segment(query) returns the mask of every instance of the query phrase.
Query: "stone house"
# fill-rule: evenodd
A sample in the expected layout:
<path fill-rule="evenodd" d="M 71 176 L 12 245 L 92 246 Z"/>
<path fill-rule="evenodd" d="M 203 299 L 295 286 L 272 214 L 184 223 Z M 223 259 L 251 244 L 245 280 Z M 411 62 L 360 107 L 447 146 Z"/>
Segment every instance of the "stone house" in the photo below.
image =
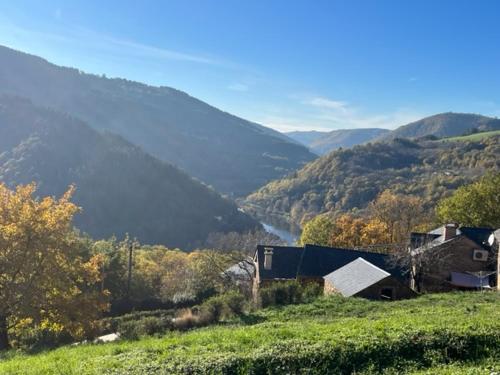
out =
<path fill-rule="evenodd" d="M 339 294 L 345 297 L 349 297 L 354 296 L 377 300 L 391 300 L 404 299 L 414 297 L 416 293 L 388 272 L 359 257 L 355 260 L 323 277 L 324 279 L 324 294 L 328 295 L 333 294 Z"/>
<path fill-rule="evenodd" d="M 258 294 L 258 289 L 272 283 L 295 280 L 303 283 L 314 282 L 324 288 L 325 281 L 324 276 L 354 261 L 360 257 L 377 267 L 387 272 L 403 284 L 406 282 L 406 274 L 399 268 L 394 266 L 389 256 L 385 254 L 349 249 L 334 248 L 311 245 L 306 245 L 302 247 L 274 246 L 258 246 L 254 256 L 255 270 L 253 289 L 254 296 Z"/>
<path fill-rule="evenodd" d="M 499 261 L 497 242 L 494 236 L 494 230 L 490 228 L 459 227 L 454 224 L 448 224 L 427 233 L 411 233 L 410 250 L 413 260 L 412 270 L 413 278 L 413 288 L 418 290 L 432 292 L 440 292 L 454 290 L 464 290 L 487 289 L 495 288 L 498 284 L 498 276 L 497 271 Z"/>

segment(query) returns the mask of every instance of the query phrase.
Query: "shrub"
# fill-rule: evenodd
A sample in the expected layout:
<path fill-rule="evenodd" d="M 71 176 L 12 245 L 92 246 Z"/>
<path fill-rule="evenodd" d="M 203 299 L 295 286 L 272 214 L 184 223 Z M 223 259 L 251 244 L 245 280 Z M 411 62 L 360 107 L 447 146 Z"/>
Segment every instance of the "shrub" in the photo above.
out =
<path fill-rule="evenodd" d="M 285 305 L 299 303 L 303 300 L 302 296 L 303 288 L 299 282 L 295 281 L 287 281 L 283 282 L 275 283 L 269 286 L 260 289 L 260 303 L 262 307 L 266 307 L 274 305 Z"/>
<path fill-rule="evenodd" d="M 155 311 L 136 312 L 116 317 L 110 318 L 106 318 L 101 321 L 104 328 L 101 333 L 120 332 L 121 337 L 132 340 L 137 339 L 142 336 L 165 333 L 173 328 L 172 319 L 174 315 L 174 310 L 157 310 Z"/>
<path fill-rule="evenodd" d="M 323 288 L 318 284 L 314 282 L 313 282 L 303 285 L 302 287 L 301 302 L 308 303 L 313 301 L 317 298 L 323 294 Z"/>
<path fill-rule="evenodd" d="M 17 332 L 12 342 L 13 346 L 29 352 L 37 352 L 46 349 L 54 348 L 59 346 L 68 344 L 74 341 L 71 335 L 67 332 L 63 330 L 61 331 L 57 331 L 46 328 L 32 327 L 27 327 Z"/>
<path fill-rule="evenodd" d="M 205 301 L 200 307 L 200 311 L 211 316 L 212 317 L 211 321 L 218 322 L 224 314 L 225 307 L 226 307 L 222 297 L 217 295 L 216 297 L 212 297 Z"/>
<path fill-rule="evenodd" d="M 173 321 L 173 325 L 175 329 L 184 330 L 209 325 L 234 316 L 242 314 L 246 304 L 245 299 L 239 292 L 233 291 L 207 299 L 203 304 L 192 309 L 183 309 Z"/>
<path fill-rule="evenodd" d="M 197 315 L 194 315 L 192 310 L 188 308 L 180 311 L 178 315 L 173 321 L 173 327 L 176 329 L 181 330 L 185 330 L 190 329 L 197 326 L 198 324 L 198 319 Z"/>
<path fill-rule="evenodd" d="M 241 315 L 244 311 L 246 303 L 245 297 L 241 294 L 238 292 L 232 291 L 234 292 L 229 292 L 221 296 L 231 315 Z"/>
<path fill-rule="evenodd" d="M 128 321 L 120 324 L 119 323 L 118 331 L 120 334 L 122 338 L 130 340 L 135 340 L 139 339 L 140 335 L 139 332 L 138 325 L 136 322 Z"/>

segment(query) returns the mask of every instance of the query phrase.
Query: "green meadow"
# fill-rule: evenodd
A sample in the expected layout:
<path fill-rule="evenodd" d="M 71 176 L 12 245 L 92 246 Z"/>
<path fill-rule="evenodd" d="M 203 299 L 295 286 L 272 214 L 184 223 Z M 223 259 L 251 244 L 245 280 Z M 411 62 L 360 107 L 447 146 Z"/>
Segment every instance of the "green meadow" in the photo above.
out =
<path fill-rule="evenodd" d="M 489 292 L 426 295 L 412 300 L 391 302 L 377 302 L 354 298 L 322 297 L 311 303 L 272 308 L 251 312 L 239 318 L 214 326 L 183 332 L 172 332 L 161 337 L 144 337 L 134 341 L 123 341 L 105 344 L 89 344 L 63 347 L 50 351 L 32 354 L 11 351 L 3 354 L 0 361 L 0 374 L 58 374 L 79 375 L 102 374 L 347 374 L 489 374 L 500 369 L 500 293 Z"/>
<path fill-rule="evenodd" d="M 463 136 L 462 136 L 446 138 L 443 140 L 450 141 L 471 141 L 473 142 L 480 141 L 485 138 L 489 138 L 488 137 L 500 135 L 500 129 L 495 131 L 482 132 Z"/>

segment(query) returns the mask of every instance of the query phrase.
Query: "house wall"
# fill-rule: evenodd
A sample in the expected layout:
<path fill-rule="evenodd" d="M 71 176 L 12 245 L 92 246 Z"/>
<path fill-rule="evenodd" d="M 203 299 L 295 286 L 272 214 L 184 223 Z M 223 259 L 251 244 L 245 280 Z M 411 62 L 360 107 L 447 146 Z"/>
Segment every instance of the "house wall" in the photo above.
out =
<path fill-rule="evenodd" d="M 451 272 L 463 272 L 461 273 L 495 270 L 494 265 L 497 259 L 493 259 L 493 254 L 491 251 L 489 261 L 479 261 L 473 260 L 473 251 L 476 249 L 481 249 L 481 247 L 465 237 L 460 236 L 457 240 L 452 241 L 448 244 L 443 244 L 440 248 L 435 251 L 436 261 L 423 276 L 421 285 L 422 291 L 433 292 L 442 292 L 456 289 L 456 287 L 450 284 Z M 430 251 L 434 251 L 432 248 Z"/>
<path fill-rule="evenodd" d="M 355 297 L 360 297 L 373 300 L 381 300 L 381 290 L 384 288 L 391 288 L 393 292 L 393 299 L 405 299 L 415 297 L 416 293 L 393 277 L 390 276 L 367 288 L 356 294 Z M 325 280 L 324 287 L 324 294 L 326 295 L 339 294 L 335 287 L 329 282 Z"/>
<path fill-rule="evenodd" d="M 354 296 L 370 299 L 378 300 L 382 299 L 381 294 L 382 289 L 387 288 L 391 288 L 393 295 L 393 300 L 408 299 L 416 296 L 416 293 L 408 287 L 403 284 L 396 279 L 394 277 L 390 276 L 369 287 L 358 293 Z"/>

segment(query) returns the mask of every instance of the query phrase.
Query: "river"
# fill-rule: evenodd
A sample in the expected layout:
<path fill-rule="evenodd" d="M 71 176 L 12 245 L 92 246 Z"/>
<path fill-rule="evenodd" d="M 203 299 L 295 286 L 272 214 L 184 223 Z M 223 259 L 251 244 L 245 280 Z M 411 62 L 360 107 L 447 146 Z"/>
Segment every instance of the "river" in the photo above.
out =
<path fill-rule="evenodd" d="M 295 244 L 298 239 L 299 235 L 294 234 L 290 231 L 286 229 L 280 228 L 277 227 L 267 223 L 261 222 L 261 223 L 266 231 L 267 232 L 275 235 L 279 237 L 283 240 L 289 245 L 295 245 Z"/>

